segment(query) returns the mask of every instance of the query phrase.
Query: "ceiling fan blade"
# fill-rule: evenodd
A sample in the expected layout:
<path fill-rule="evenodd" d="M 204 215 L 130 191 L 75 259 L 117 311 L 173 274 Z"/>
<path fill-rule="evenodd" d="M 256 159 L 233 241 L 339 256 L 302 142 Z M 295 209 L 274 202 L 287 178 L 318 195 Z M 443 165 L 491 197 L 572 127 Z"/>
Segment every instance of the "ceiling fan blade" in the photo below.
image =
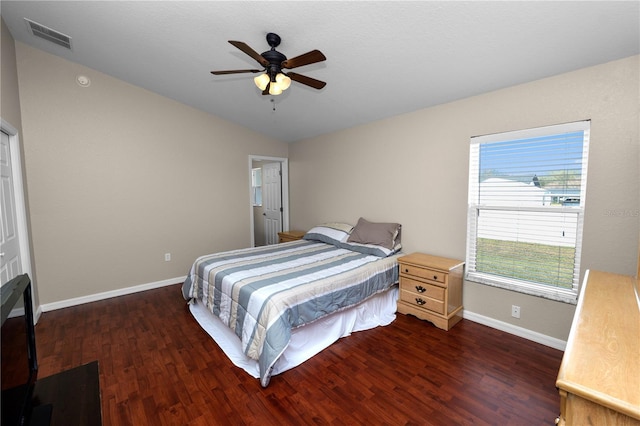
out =
<path fill-rule="evenodd" d="M 240 73 L 257 73 L 262 72 L 262 70 L 252 69 L 248 69 L 244 70 L 235 70 L 215 71 L 211 71 L 212 74 L 217 75 L 235 74 Z"/>
<path fill-rule="evenodd" d="M 269 61 L 262 56 L 245 43 L 240 41 L 229 40 L 230 45 L 231 44 L 240 50 L 254 59 L 258 62 L 265 67 L 269 65 Z"/>
<path fill-rule="evenodd" d="M 282 68 L 287 68 L 289 69 L 319 62 L 326 60 L 326 57 L 318 50 L 314 50 L 293 58 L 285 60 L 281 63 Z"/>
<path fill-rule="evenodd" d="M 290 72 L 285 74 L 295 81 L 311 87 L 319 90 L 326 86 L 326 82 L 322 81 L 306 76 L 292 72 Z"/>

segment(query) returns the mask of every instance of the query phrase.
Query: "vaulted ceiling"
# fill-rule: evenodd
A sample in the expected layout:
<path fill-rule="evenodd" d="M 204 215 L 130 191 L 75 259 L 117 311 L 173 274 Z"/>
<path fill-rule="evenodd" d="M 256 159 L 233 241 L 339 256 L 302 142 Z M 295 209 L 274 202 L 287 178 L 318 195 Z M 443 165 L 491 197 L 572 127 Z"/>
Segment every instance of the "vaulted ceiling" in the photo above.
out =
<path fill-rule="evenodd" d="M 510 86 L 614 60 L 640 53 L 640 1 L 498 1 L 494 2 L 430 1 L 301 1 L 297 2 L 249 1 L 2 1 L 0 13 L 16 40 L 221 117 L 281 141 L 291 142 Z M 281 96 L 263 96 L 251 80 L 255 74 L 211 75 L 210 70 L 261 68 L 257 62 L 227 42 L 241 40 L 260 53 L 269 49 L 265 37 L 268 32 L 278 33 L 283 38 L 278 50 L 291 58 L 317 48 L 326 55 L 327 61 L 298 68 L 294 71 L 328 83 L 321 91 L 295 83 Z M 25 23 L 26 18 L 72 37 L 72 50 L 33 36 Z"/>

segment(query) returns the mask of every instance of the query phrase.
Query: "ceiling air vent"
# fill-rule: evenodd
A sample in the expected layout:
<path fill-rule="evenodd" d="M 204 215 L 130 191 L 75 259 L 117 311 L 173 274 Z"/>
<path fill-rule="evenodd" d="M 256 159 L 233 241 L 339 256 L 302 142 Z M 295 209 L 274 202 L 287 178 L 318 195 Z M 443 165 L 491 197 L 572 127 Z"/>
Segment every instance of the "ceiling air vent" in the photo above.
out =
<path fill-rule="evenodd" d="M 45 26 L 25 18 L 28 27 L 31 34 L 35 36 L 46 40 L 71 50 L 71 37 L 54 30 Z"/>

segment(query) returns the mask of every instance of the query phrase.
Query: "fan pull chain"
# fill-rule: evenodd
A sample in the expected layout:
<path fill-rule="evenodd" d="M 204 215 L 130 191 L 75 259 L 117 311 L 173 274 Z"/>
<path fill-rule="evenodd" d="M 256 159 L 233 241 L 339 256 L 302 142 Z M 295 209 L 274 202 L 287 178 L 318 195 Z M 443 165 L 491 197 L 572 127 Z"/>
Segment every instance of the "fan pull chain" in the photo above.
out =
<path fill-rule="evenodd" d="M 270 101 L 272 104 L 272 110 L 275 111 L 276 111 L 275 102 L 276 101 L 272 98 Z"/>

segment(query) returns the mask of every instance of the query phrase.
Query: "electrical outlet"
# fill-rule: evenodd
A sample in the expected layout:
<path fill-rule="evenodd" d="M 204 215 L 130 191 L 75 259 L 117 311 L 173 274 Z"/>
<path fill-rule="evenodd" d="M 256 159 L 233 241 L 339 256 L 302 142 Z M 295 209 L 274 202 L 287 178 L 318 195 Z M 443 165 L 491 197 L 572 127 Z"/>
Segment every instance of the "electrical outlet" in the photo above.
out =
<path fill-rule="evenodd" d="M 521 310 L 520 306 L 512 305 L 512 309 L 511 313 L 512 317 L 516 318 L 520 318 L 520 312 L 521 314 L 520 308 Z"/>
<path fill-rule="evenodd" d="M 171 253 L 165 253 L 165 261 L 171 261 Z"/>

